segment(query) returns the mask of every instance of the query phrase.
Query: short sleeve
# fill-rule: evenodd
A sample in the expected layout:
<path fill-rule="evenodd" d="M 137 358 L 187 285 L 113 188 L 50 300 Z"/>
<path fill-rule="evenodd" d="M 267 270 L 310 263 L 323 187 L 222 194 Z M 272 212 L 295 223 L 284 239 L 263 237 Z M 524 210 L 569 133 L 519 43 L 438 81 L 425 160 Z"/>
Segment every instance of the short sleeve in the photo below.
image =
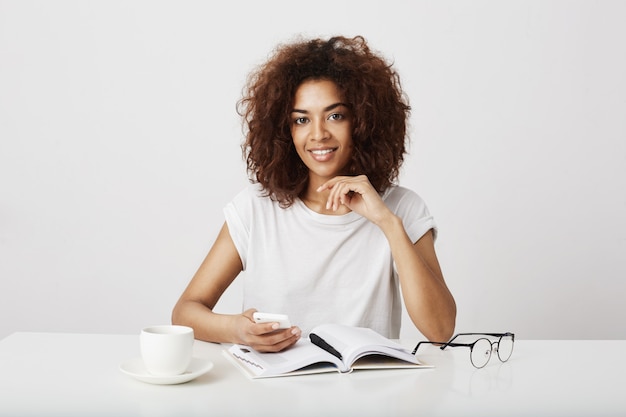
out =
<path fill-rule="evenodd" d="M 250 198 L 250 190 L 247 188 L 242 191 L 230 202 L 224 207 L 223 211 L 231 238 L 239 254 L 244 270 L 246 269 L 246 265 L 250 236 L 250 223 L 252 216 L 252 206 Z"/>
<path fill-rule="evenodd" d="M 394 187 L 389 193 L 385 200 L 389 208 L 402 219 L 406 232 L 413 243 L 417 242 L 420 238 L 430 230 L 433 230 L 433 237 L 436 238 L 437 234 L 437 226 L 424 200 L 418 194 L 411 190 L 403 187 Z"/>

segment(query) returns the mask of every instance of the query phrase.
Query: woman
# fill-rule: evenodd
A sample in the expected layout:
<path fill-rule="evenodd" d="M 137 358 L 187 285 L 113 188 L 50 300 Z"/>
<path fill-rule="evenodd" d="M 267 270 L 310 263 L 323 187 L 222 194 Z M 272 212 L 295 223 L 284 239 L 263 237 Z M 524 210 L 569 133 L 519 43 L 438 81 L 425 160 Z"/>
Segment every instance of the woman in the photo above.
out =
<path fill-rule="evenodd" d="M 454 330 L 456 311 L 454 299 L 446 285 L 434 249 L 435 225 L 422 199 L 412 191 L 395 184 L 405 152 L 406 126 L 410 109 L 402 91 L 398 75 L 384 59 L 371 51 L 363 37 L 302 40 L 279 46 L 267 62 L 251 74 L 238 108 L 246 129 L 246 140 L 242 147 L 252 184 L 236 196 L 224 209 L 226 220 L 215 242 L 173 310 L 172 323 L 192 326 L 198 339 L 216 342 L 240 343 L 261 351 L 280 351 L 292 345 L 318 323 L 336 322 L 373 329 L 389 338 L 399 337 L 402 297 L 414 326 L 430 340 L 448 340 Z M 212 310 L 225 290 L 241 272 L 245 271 L 243 314 L 233 315 L 216 314 Z M 255 324 L 251 315 L 256 311 L 287 314 L 295 326 L 280 330 L 275 323 Z"/>

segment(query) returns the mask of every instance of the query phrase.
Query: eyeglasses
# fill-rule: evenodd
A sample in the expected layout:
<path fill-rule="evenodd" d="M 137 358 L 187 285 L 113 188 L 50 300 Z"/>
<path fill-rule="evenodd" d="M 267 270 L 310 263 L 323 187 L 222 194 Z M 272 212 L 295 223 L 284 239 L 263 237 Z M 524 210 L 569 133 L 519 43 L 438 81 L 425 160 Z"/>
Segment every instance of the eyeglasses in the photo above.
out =
<path fill-rule="evenodd" d="M 505 362 L 511 357 L 513 350 L 515 334 L 508 332 L 506 333 L 461 333 L 457 334 L 447 342 L 439 342 L 423 341 L 418 343 L 412 353 L 415 354 L 421 344 L 433 344 L 440 345 L 441 351 L 447 347 L 470 347 L 470 359 L 473 366 L 480 369 L 486 365 L 489 361 L 494 350 L 497 354 L 498 358 L 501 362 Z M 454 340 L 461 336 L 482 336 L 472 343 L 455 343 Z M 496 338 L 498 339 L 493 341 L 488 339 L 487 337 Z"/>

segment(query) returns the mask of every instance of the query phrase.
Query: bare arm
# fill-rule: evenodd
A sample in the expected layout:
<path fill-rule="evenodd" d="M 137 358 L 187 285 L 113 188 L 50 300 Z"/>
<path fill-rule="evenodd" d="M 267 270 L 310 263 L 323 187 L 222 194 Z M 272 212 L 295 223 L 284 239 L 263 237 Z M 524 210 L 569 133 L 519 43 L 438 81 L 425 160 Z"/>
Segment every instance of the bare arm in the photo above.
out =
<path fill-rule="evenodd" d="M 390 243 L 392 254 L 396 264 L 404 301 L 411 320 L 425 337 L 433 341 L 448 341 L 454 332 L 456 316 L 456 303 L 445 282 L 434 248 L 433 233 L 429 231 L 413 245 L 402 224 L 402 220 L 394 216 L 381 228 Z"/>
<path fill-rule="evenodd" d="M 454 299 L 445 282 L 435 251 L 432 231 L 428 232 L 414 244 L 406 233 L 401 219 L 389 209 L 366 177 L 362 175 L 354 177 L 335 177 L 318 188 L 319 192 L 329 191 L 327 207 L 335 210 L 342 204 L 365 217 L 381 228 L 390 244 L 391 251 L 398 273 L 403 296 L 409 316 L 420 332 L 431 341 L 447 341 L 453 335 L 456 318 L 456 305 Z"/>
<path fill-rule="evenodd" d="M 241 343 L 252 347 L 260 351 L 278 351 L 290 346 L 300 338 L 300 330 L 296 327 L 284 330 L 276 331 L 273 323 L 257 324 L 252 320 L 253 309 L 240 314 L 230 315 L 214 313 L 213 309 L 224 292 L 243 269 L 239 255 L 230 236 L 227 225 L 224 224 L 215 242 L 194 276 L 174 307 L 172 315 L 172 323 L 190 326 L 194 329 L 195 337 L 200 340 L 222 343 Z"/>

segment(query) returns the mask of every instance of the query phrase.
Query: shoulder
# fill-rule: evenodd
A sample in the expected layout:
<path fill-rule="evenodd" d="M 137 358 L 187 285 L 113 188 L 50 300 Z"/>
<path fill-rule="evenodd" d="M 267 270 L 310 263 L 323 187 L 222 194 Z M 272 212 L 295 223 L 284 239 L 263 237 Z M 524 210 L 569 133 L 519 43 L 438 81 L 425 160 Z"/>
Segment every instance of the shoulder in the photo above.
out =
<path fill-rule="evenodd" d="M 238 192 L 233 199 L 233 201 L 240 200 L 249 200 L 255 198 L 261 197 L 263 192 L 262 188 L 260 184 L 254 183 L 249 183 Z"/>
<path fill-rule="evenodd" d="M 267 195 L 260 184 L 256 183 L 250 183 L 236 194 L 232 201 L 232 203 L 238 204 L 248 202 L 263 202 L 267 200 L 271 200 Z"/>
<path fill-rule="evenodd" d="M 227 206 L 229 208 L 234 209 L 239 212 L 255 212 L 260 210 L 263 211 L 273 210 L 279 207 L 279 203 L 271 199 L 261 185 L 257 183 L 251 183 L 239 191 Z"/>
<path fill-rule="evenodd" d="M 397 185 L 393 185 L 387 189 L 383 195 L 383 199 L 388 206 L 393 210 L 405 207 L 411 207 L 422 209 L 427 209 L 425 201 L 414 191 L 405 187 Z"/>
<path fill-rule="evenodd" d="M 408 234 L 414 243 L 421 238 L 428 230 L 433 230 L 435 239 L 437 235 L 437 226 L 424 200 L 414 190 L 399 186 L 392 186 L 387 190 L 383 196 L 384 201 L 391 210 L 402 219 Z"/>

